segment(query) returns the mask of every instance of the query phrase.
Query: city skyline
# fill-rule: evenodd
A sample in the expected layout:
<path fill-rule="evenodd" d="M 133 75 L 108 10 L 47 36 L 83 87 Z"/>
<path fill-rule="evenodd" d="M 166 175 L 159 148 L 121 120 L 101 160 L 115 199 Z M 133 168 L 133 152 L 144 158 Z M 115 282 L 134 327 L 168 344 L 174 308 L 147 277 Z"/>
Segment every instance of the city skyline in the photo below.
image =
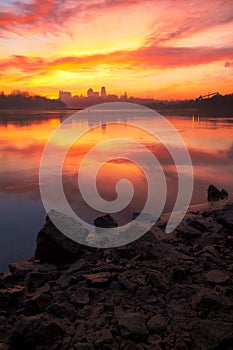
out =
<path fill-rule="evenodd" d="M 120 0 L 91 0 L 87 2 L 70 0 L 46 0 L 42 2 L 38 0 L 7 0 L 0 3 L 0 61 L 2 90 L 9 94 L 12 89 L 27 91 L 51 98 L 57 98 L 57 90 L 76 91 L 78 86 L 79 93 L 84 95 L 90 85 L 95 92 L 99 81 L 112 89 L 108 93 L 120 95 L 125 90 L 132 96 L 145 98 L 149 96 L 155 99 L 190 99 L 211 91 L 220 91 L 224 95 L 232 92 L 233 52 L 232 37 L 233 20 L 232 19 L 233 5 L 232 1 L 215 0 L 210 3 L 204 3 L 199 0 L 180 1 L 131 0 L 127 2 Z"/>

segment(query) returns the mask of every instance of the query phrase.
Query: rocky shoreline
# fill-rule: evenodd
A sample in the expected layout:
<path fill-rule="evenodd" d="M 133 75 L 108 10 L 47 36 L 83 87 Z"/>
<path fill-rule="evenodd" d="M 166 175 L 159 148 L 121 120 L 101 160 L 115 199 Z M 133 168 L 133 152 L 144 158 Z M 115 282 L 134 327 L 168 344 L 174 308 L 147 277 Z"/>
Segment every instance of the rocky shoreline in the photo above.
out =
<path fill-rule="evenodd" d="M 168 215 L 163 215 L 158 223 L 145 236 L 126 246 L 109 249 L 96 249 L 80 245 L 61 235 L 48 218 L 38 235 L 35 256 L 31 261 L 9 264 L 10 271 L 0 274 L 0 350 L 11 349 L 30 350 L 39 349 L 112 350 L 118 349 L 131 350 L 137 349 L 164 350 L 229 350 L 233 348 L 233 201 L 230 199 L 204 205 L 191 207 L 182 222 L 172 234 L 165 234 L 164 230 Z"/>

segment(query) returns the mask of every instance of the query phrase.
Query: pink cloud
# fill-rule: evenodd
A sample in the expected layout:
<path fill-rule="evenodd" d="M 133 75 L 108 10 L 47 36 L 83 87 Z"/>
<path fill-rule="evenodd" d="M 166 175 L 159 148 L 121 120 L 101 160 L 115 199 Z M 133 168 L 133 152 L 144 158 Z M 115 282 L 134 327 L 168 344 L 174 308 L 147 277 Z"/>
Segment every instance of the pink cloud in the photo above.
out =
<path fill-rule="evenodd" d="M 28 74 L 34 73 L 41 74 L 54 70 L 73 71 L 77 71 L 85 69 L 94 69 L 100 65 L 105 64 L 112 66 L 116 66 L 120 64 L 122 68 L 126 67 L 130 67 L 133 69 L 140 69 L 153 67 L 156 68 L 170 68 L 194 66 L 204 64 L 208 64 L 217 61 L 223 60 L 225 61 L 230 59 L 233 54 L 233 48 L 223 48 L 221 49 L 205 47 L 195 47 L 191 48 L 154 46 L 149 47 L 142 47 L 134 51 L 121 51 L 104 54 L 76 57 L 72 56 L 52 59 L 48 59 L 37 57 L 28 57 L 20 55 L 15 55 L 7 59 L 0 60 L 0 70 L 4 71 L 11 68 L 15 68 L 23 73 Z"/>

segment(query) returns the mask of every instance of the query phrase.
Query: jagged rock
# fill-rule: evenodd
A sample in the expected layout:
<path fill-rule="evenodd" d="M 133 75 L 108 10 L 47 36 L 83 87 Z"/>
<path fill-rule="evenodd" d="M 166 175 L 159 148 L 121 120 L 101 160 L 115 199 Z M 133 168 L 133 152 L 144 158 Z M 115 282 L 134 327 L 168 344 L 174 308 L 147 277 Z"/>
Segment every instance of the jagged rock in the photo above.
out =
<path fill-rule="evenodd" d="M 225 272 L 220 270 L 215 270 L 208 271 L 205 276 L 207 281 L 210 282 L 218 284 L 224 283 L 230 280 L 230 276 Z"/>
<path fill-rule="evenodd" d="M 40 345 L 47 346 L 49 349 L 49 344 L 53 345 L 54 338 L 58 337 L 62 337 L 64 333 L 64 329 L 59 322 L 54 320 L 49 316 L 45 314 L 37 314 L 39 315 L 27 317 L 25 316 L 20 316 L 16 322 L 12 333 L 11 340 L 13 345 L 15 349 L 34 349 Z"/>
<path fill-rule="evenodd" d="M 109 214 L 106 214 L 106 215 L 99 217 L 94 220 L 94 226 L 98 227 L 99 228 L 111 228 L 118 227 L 117 221 Z"/>
<path fill-rule="evenodd" d="M 216 201 L 220 200 L 221 196 L 221 193 L 219 189 L 213 185 L 211 184 L 208 188 L 208 195 L 207 199 L 209 202 Z"/>
<path fill-rule="evenodd" d="M 57 263 L 61 263 L 66 260 L 70 261 L 78 258 L 80 253 L 82 249 L 81 245 L 67 237 L 57 229 L 53 223 L 47 215 L 45 224 L 38 234 L 35 254 L 35 258 L 42 262 Z M 86 241 L 85 240 L 89 232 L 73 219 L 68 217 L 67 216 L 53 211 L 53 215 L 56 220 L 63 222 L 63 225 L 70 225 L 73 236 L 75 236 L 74 232 L 77 232 L 77 236 L 81 236 L 80 240 Z"/>
<path fill-rule="evenodd" d="M 139 336 L 147 335 L 148 331 L 146 325 L 144 316 L 142 313 L 138 313 L 126 312 L 118 308 L 116 308 L 114 314 L 120 328 L 120 329 L 122 336 L 128 337 Z"/>

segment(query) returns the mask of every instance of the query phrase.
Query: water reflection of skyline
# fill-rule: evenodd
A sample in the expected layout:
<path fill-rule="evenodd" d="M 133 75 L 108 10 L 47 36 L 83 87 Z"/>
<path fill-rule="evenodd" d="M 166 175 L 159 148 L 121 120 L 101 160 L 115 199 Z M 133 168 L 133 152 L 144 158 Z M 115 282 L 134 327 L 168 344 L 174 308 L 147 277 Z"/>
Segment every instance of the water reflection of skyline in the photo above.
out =
<path fill-rule="evenodd" d="M 42 225 L 45 213 L 41 204 L 38 183 L 38 172 L 40 159 L 44 146 L 54 129 L 60 124 L 61 120 L 72 114 L 72 110 L 65 114 L 56 111 L 51 114 L 40 114 L 39 119 L 35 114 L 26 116 L 19 121 L 22 116 L 7 115 L 8 118 L 0 116 L 0 131 L 1 135 L 0 156 L 1 161 L 0 172 L 1 187 L 0 192 L 0 208 L 4 214 L 0 227 L 0 245 L 4 251 L 10 251 L 16 254 L 9 248 L 15 240 L 19 247 L 22 242 L 21 257 L 26 259 L 30 257 L 36 234 Z M 169 120 L 178 130 L 188 146 L 194 167 L 195 179 L 195 185 L 192 203 L 199 203 L 206 200 L 206 189 L 210 183 L 214 183 L 217 187 L 226 188 L 229 192 L 233 192 L 233 166 L 232 162 L 233 156 L 233 148 L 232 135 L 233 119 L 201 118 L 192 122 L 191 118 L 169 116 Z M 99 126 L 98 131 L 100 139 L 107 137 L 109 131 L 108 120 L 104 118 L 97 118 L 93 126 Z M 165 151 L 152 143 L 147 143 L 148 148 L 153 152 L 158 152 L 161 160 L 164 164 L 169 162 Z M 173 187 L 175 173 L 172 168 L 166 167 L 167 179 L 173 192 L 171 195 L 175 196 L 176 186 Z M 68 171 L 64 180 L 71 197 L 74 192 L 74 183 L 70 181 L 73 173 Z M 27 249 L 23 247 L 23 242 L 15 238 L 15 235 L 20 235 L 29 241 Z M 87 125 L 94 120 L 80 119 L 77 126 Z M 142 125 L 150 124 L 153 120 L 149 117 L 141 120 Z M 0 268 L 10 260 L 10 256 L 5 256 L 5 262 L 0 263 Z M 121 120 L 116 120 L 123 123 L 130 122 L 126 116 Z M 85 147 L 78 149 L 79 153 L 85 152 Z M 16 255 L 12 256 L 12 260 L 18 259 Z M 33 220 L 27 220 L 28 214 Z M 130 172 L 130 167 L 124 169 Z M 27 239 L 25 237 L 27 231 Z"/>

